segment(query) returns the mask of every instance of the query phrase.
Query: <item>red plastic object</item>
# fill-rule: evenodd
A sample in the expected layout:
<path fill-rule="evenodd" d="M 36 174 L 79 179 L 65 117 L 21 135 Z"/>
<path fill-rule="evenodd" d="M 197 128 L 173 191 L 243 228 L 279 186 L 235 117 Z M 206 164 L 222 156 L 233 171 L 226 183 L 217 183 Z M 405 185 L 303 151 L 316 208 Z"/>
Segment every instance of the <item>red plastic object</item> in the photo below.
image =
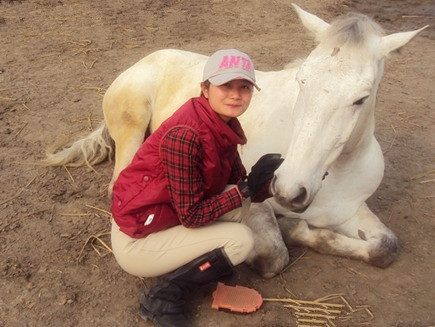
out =
<path fill-rule="evenodd" d="M 212 308 L 217 310 L 221 308 L 229 310 L 233 312 L 244 313 L 249 313 L 257 311 L 261 306 L 263 302 L 261 294 L 255 290 L 246 287 L 235 285 L 237 286 L 228 286 L 222 283 L 218 282 L 216 290 L 213 294 L 213 299 Z"/>

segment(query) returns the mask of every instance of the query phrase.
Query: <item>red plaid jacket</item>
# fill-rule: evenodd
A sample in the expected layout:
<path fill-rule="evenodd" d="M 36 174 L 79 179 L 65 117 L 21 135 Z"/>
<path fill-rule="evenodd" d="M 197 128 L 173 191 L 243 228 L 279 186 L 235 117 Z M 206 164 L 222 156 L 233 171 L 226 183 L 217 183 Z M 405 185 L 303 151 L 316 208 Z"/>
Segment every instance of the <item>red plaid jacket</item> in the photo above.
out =
<path fill-rule="evenodd" d="M 123 170 L 114 185 L 112 211 L 115 220 L 122 231 L 133 237 L 144 237 L 149 234 L 179 224 L 189 227 L 198 227 L 212 223 L 223 214 L 241 206 L 243 198 L 236 188 L 223 192 L 226 186 L 246 177 L 246 171 L 237 152 L 237 144 L 246 144 L 246 139 L 238 120 L 234 118 L 227 124 L 212 110 L 204 97 L 192 98 L 167 120 L 144 142 L 128 167 Z"/>

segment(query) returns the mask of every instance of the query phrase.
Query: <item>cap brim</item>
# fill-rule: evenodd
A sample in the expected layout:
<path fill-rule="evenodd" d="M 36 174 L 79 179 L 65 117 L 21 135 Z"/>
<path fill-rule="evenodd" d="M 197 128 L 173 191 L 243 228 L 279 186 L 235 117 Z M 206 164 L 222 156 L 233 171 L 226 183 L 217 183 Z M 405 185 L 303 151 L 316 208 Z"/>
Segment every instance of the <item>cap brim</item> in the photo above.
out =
<path fill-rule="evenodd" d="M 214 85 L 219 86 L 224 84 L 232 80 L 239 79 L 243 79 L 248 81 L 253 84 L 258 91 L 260 91 L 261 90 L 259 86 L 248 76 L 243 74 L 237 73 L 226 73 L 224 74 L 223 74 L 211 77 L 208 80 Z"/>

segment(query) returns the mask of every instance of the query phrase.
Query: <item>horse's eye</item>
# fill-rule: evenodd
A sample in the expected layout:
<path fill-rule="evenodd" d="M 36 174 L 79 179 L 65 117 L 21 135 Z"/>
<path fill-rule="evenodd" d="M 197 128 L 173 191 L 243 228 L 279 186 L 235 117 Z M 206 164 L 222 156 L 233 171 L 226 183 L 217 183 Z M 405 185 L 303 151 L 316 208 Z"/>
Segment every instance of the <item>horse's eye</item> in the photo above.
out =
<path fill-rule="evenodd" d="M 369 96 L 364 96 L 366 97 L 361 98 L 353 103 L 353 105 L 358 105 L 358 106 L 363 104 L 365 101 Z"/>

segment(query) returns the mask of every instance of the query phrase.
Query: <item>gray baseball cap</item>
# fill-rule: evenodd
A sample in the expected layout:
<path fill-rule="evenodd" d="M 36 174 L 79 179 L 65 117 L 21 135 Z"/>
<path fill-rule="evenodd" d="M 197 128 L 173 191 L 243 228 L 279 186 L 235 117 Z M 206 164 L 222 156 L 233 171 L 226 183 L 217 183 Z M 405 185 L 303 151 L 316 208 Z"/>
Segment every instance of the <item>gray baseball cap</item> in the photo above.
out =
<path fill-rule="evenodd" d="M 256 84 L 254 66 L 250 57 L 246 54 L 235 49 L 227 49 L 223 50 L 219 50 L 211 55 L 205 65 L 203 73 L 203 82 L 209 80 L 214 85 L 221 85 L 235 79 L 245 79 L 252 83 L 259 92 L 260 90 L 259 86 Z"/>

